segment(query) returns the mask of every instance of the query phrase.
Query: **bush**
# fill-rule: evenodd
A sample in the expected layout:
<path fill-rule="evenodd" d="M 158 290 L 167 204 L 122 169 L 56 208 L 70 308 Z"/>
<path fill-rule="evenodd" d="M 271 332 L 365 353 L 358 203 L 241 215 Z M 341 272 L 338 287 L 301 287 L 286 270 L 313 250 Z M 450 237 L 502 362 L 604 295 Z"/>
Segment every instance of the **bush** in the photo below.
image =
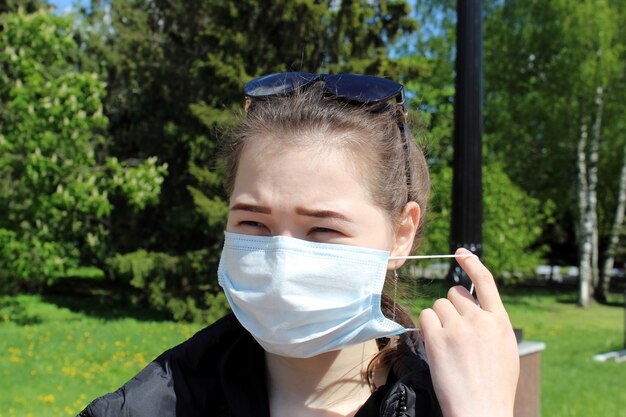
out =
<path fill-rule="evenodd" d="M 546 248 L 536 245 L 541 236 L 544 225 L 552 221 L 552 210 L 551 205 L 542 206 L 538 200 L 530 196 L 511 182 L 500 163 L 488 162 L 483 168 L 483 235 L 484 261 L 497 279 L 510 283 L 533 271 L 536 266 L 541 264 Z M 439 166 L 432 170 L 433 189 L 430 209 L 428 215 L 423 253 L 446 253 L 450 250 L 449 242 L 451 218 L 452 168 L 445 166 Z"/>
<path fill-rule="evenodd" d="M 74 38 L 74 24 L 70 16 L 57 16 L 42 10 L 34 14 L 7 13 L 0 16 L 0 102 L 0 290 L 14 290 L 21 287 L 34 290 L 50 284 L 69 269 L 77 267 L 84 258 L 101 262 L 112 252 L 108 244 L 113 197 L 125 201 L 136 211 L 158 201 L 166 166 L 157 164 L 156 158 L 130 162 L 120 161 L 107 155 L 108 140 L 105 135 L 108 120 L 104 113 L 102 101 L 105 95 L 105 85 L 95 74 L 81 71 L 75 60 L 79 47 Z"/>
<path fill-rule="evenodd" d="M 208 323 L 214 321 L 228 312 L 228 304 L 215 279 L 215 273 L 207 262 L 201 262 L 209 257 L 208 250 L 204 250 L 189 252 L 181 256 L 174 256 L 159 252 L 148 252 L 143 249 L 126 254 L 119 254 L 108 261 L 109 277 L 116 281 L 128 284 L 137 291 L 131 297 L 132 303 L 145 305 L 168 314 L 175 320 Z"/>

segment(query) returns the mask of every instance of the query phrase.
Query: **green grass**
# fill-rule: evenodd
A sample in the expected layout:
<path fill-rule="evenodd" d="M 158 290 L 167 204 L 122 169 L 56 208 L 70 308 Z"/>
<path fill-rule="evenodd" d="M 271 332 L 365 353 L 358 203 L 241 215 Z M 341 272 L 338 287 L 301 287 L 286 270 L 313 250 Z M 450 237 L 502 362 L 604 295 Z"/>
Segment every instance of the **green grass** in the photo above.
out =
<path fill-rule="evenodd" d="M 116 309 L 94 298 L 79 299 L 59 296 L 55 297 L 23 296 L 11 298 L 0 298 L 0 417 L 43 417 L 74 416 L 91 400 L 118 387 L 133 376 L 151 360 L 164 350 L 179 343 L 192 335 L 201 326 L 154 320 L 154 316 L 140 310 Z"/>
<path fill-rule="evenodd" d="M 593 362 L 592 357 L 597 354 L 624 348 L 624 317 L 623 298 L 613 306 L 595 305 L 588 309 L 578 308 L 575 303 L 575 294 L 549 294 L 538 296 L 531 294 L 520 294 L 513 296 L 505 296 L 510 316 L 515 327 L 523 327 L 525 340 L 536 340 L 545 342 L 547 346 L 542 355 L 542 415 L 563 417 L 584 416 L 626 417 L 626 363 L 607 362 L 603 363 Z"/>
<path fill-rule="evenodd" d="M 99 280 L 104 279 L 105 275 L 104 271 L 96 267 L 78 267 L 76 268 L 71 268 L 65 272 L 61 278 L 76 278 L 90 280 Z"/>
<path fill-rule="evenodd" d="M 93 398 L 116 389 L 166 348 L 173 346 L 191 336 L 201 326 L 170 322 L 143 310 L 116 307 L 107 295 L 91 296 L 22 296 L 0 299 L 0 417 L 51 417 L 75 415 Z M 516 289 L 505 292 L 504 297 L 514 326 L 524 328 L 524 339 L 546 342 L 547 348 L 542 355 L 542 415 L 546 417 L 595 416 L 626 417 L 626 363 L 596 363 L 591 360 L 594 354 L 622 348 L 624 333 L 623 298 L 613 298 L 614 306 L 594 306 L 586 311 L 575 306 L 575 293 L 553 293 L 545 290 L 534 291 Z M 430 304 L 435 298 L 445 295 L 445 289 L 437 283 L 420 287 L 419 308 Z"/>

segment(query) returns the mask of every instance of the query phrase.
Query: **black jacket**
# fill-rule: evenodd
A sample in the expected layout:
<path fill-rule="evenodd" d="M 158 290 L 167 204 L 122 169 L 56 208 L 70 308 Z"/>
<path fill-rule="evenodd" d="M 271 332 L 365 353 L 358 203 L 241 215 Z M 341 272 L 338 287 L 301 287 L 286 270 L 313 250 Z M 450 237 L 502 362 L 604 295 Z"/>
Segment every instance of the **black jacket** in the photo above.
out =
<path fill-rule="evenodd" d="M 252 417 L 269 417 L 269 406 L 266 387 L 264 351 L 251 335 L 239 323 L 234 316 L 230 314 L 194 335 L 191 339 L 165 352 L 152 362 L 137 375 L 116 391 L 94 400 L 77 417 Z M 441 413 L 436 399 L 427 365 L 415 354 L 405 368 L 412 369 L 404 377 L 398 378 L 391 371 L 385 385 L 377 389 L 354 417 L 440 417 Z"/>

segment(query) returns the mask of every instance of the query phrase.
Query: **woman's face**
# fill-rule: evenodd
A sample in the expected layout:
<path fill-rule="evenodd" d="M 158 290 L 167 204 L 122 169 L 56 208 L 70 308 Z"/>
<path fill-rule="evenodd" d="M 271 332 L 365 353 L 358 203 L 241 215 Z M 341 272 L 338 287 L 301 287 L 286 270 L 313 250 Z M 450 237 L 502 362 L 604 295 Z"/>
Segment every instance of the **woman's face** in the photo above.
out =
<path fill-rule="evenodd" d="M 227 231 L 245 234 L 268 236 L 287 236 L 310 241 L 341 244 L 391 251 L 394 243 L 394 233 L 390 219 L 382 209 L 374 204 L 366 187 L 367 173 L 359 171 L 358 165 L 350 159 L 350 153 L 329 146 L 285 146 L 283 141 L 266 138 L 255 138 L 243 149 L 230 202 L 230 211 L 227 226 Z"/>

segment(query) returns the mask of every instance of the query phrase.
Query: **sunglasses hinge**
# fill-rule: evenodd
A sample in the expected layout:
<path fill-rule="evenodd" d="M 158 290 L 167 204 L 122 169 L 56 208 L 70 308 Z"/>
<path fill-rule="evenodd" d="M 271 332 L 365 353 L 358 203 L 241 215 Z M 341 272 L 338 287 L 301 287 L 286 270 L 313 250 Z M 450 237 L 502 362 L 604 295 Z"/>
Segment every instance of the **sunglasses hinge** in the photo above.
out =
<path fill-rule="evenodd" d="M 405 108 L 405 102 L 403 101 L 395 104 L 396 106 L 396 111 L 401 115 L 403 123 L 408 124 L 409 120 L 409 117 L 408 112 Z"/>

